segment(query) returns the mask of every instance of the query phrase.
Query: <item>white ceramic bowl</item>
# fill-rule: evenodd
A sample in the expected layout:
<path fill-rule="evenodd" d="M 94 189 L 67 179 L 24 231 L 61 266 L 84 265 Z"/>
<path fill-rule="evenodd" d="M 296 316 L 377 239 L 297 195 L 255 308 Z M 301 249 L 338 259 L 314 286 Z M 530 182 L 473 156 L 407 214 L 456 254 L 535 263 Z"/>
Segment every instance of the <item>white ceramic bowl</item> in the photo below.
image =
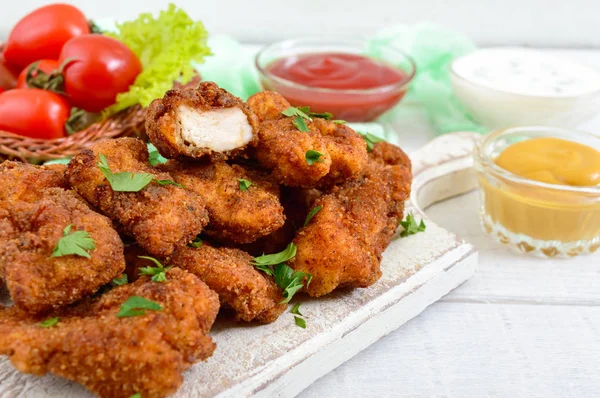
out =
<path fill-rule="evenodd" d="M 600 72 L 592 68 L 533 50 L 521 48 L 491 48 L 476 51 L 453 61 L 450 68 L 450 79 L 456 97 L 469 113 L 475 121 L 491 129 L 496 129 L 522 125 L 536 125 L 572 128 L 600 114 Z"/>

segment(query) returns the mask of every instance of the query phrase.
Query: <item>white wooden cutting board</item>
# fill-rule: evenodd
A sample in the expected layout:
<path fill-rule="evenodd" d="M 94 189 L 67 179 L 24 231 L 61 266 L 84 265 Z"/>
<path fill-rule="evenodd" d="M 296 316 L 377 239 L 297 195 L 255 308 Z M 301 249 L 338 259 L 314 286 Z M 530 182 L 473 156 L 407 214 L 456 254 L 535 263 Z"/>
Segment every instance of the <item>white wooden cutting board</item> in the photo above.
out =
<path fill-rule="evenodd" d="M 275 323 L 268 325 L 237 324 L 218 321 L 211 333 L 217 344 L 217 351 L 207 362 L 198 364 L 186 372 L 184 384 L 175 396 L 183 398 L 215 396 L 222 397 L 268 396 L 293 397 L 314 381 L 420 313 L 428 306 L 467 280 L 475 271 L 477 264 L 477 252 L 473 247 L 430 221 L 426 221 L 426 232 L 393 241 L 384 253 L 382 264 L 383 277 L 370 288 L 335 293 L 324 298 L 314 299 L 299 297 L 307 323 L 307 329 L 296 327 L 292 313 L 284 313 Z M 413 194 L 406 210 L 425 218 L 421 209 L 431 204 L 466 191 L 474 178 L 463 178 L 471 172 L 471 154 L 475 135 L 458 133 L 440 137 L 412 155 L 414 177 Z M 0 397 L 80 397 L 89 395 L 83 387 L 50 375 L 41 377 L 19 374 L 5 357 L 0 362 Z"/>

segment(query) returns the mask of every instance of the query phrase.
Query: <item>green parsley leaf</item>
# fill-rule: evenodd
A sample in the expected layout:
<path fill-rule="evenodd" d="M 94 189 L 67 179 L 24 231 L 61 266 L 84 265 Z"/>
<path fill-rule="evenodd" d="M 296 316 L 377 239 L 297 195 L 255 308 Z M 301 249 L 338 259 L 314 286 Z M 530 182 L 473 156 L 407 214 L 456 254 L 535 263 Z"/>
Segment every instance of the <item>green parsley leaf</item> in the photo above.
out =
<path fill-rule="evenodd" d="M 306 287 L 308 288 L 313 278 L 313 274 L 307 273 L 307 280 Z"/>
<path fill-rule="evenodd" d="M 127 317 L 145 315 L 147 310 L 151 310 L 158 311 L 163 310 L 163 307 L 159 304 L 143 297 L 137 296 L 131 296 L 122 304 L 120 310 L 117 314 L 117 317 Z"/>
<path fill-rule="evenodd" d="M 151 143 L 147 143 L 147 146 L 149 154 L 149 161 L 150 165 L 155 166 L 159 164 L 163 164 L 167 162 L 167 159 L 162 156 L 158 151 L 156 147 Z"/>
<path fill-rule="evenodd" d="M 255 268 L 261 271 L 270 276 L 274 276 L 274 270 L 272 265 L 255 265 Z"/>
<path fill-rule="evenodd" d="M 55 317 L 53 318 L 49 318 L 41 322 L 40 321 L 40 326 L 44 328 L 49 328 L 54 326 L 59 322 L 60 318 L 59 317 Z"/>
<path fill-rule="evenodd" d="M 306 120 L 310 120 L 310 118 L 302 109 L 306 110 L 308 108 L 306 107 L 302 107 L 298 108 L 294 107 L 290 107 L 285 110 L 281 112 L 284 116 L 292 117 L 293 116 L 298 116 Z"/>
<path fill-rule="evenodd" d="M 188 244 L 189 247 L 196 248 L 200 248 L 202 245 L 202 238 L 201 240 L 200 236 L 197 236 L 192 242 Z"/>
<path fill-rule="evenodd" d="M 149 173 L 139 173 L 135 174 L 130 172 L 126 172 L 112 173 L 104 154 L 99 154 L 100 160 L 97 164 L 99 168 L 110 184 L 114 191 L 123 192 L 138 192 L 149 184 L 154 180 L 154 176 Z"/>
<path fill-rule="evenodd" d="M 92 258 L 88 252 L 95 249 L 95 242 L 88 232 L 83 230 L 70 233 L 70 230 L 73 224 L 69 224 L 63 231 L 63 237 L 60 238 L 55 247 L 51 256 L 52 257 L 59 257 L 69 255 L 75 255 L 88 258 Z"/>
<path fill-rule="evenodd" d="M 366 143 L 368 152 L 371 152 L 373 149 L 373 145 L 378 142 L 384 142 L 385 140 L 378 137 L 370 133 L 366 132 L 366 133 L 356 131 L 361 135 L 362 135 Z"/>
<path fill-rule="evenodd" d="M 400 221 L 400 224 L 404 229 L 400 234 L 401 237 L 406 237 L 415 234 L 419 232 L 423 232 L 427 229 L 423 219 L 418 225 L 412 213 L 408 213 L 406 217 L 405 221 Z"/>
<path fill-rule="evenodd" d="M 293 120 L 293 124 L 299 131 L 304 132 L 309 132 L 310 130 L 307 125 L 305 121 L 305 119 L 300 116 L 296 116 Z"/>
<path fill-rule="evenodd" d="M 333 115 L 332 114 L 328 112 L 324 112 L 320 113 L 311 112 L 309 106 L 304 106 L 300 107 L 295 108 L 310 117 L 314 117 L 323 119 L 328 120 L 332 119 Z"/>
<path fill-rule="evenodd" d="M 161 186 L 170 185 L 178 186 L 178 187 L 186 189 L 185 188 L 182 184 L 180 184 L 172 180 L 163 180 L 153 179 L 152 181 L 156 183 Z"/>
<path fill-rule="evenodd" d="M 111 284 L 115 286 L 119 286 L 124 285 L 128 283 L 128 278 L 127 274 L 122 274 L 121 276 L 114 278 L 111 282 Z"/>
<path fill-rule="evenodd" d="M 293 314 L 300 315 L 298 316 L 303 316 L 299 309 L 301 304 L 302 303 L 298 302 L 293 307 L 290 312 Z"/>
<path fill-rule="evenodd" d="M 304 225 L 306 227 L 311 220 L 323 207 L 322 205 L 319 206 L 317 206 L 312 209 L 311 210 L 308 214 L 305 220 Z"/>
<path fill-rule="evenodd" d="M 295 257 L 297 248 L 292 241 L 282 252 L 267 255 L 263 255 L 258 257 L 253 258 L 252 264 L 256 266 L 263 265 L 276 265 L 284 262 L 294 257 Z"/>
<path fill-rule="evenodd" d="M 129 397 L 130 398 L 142 398 L 141 393 L 139 393 L 139 392 Z"/>
<path fill-rule="evenodd" d="M 332 120 L 333 123 L 338 124 L 345 124 L 348 123 L 344 120 Z"/>
<path fill-rule="evenodd" d="M 293 272 L 295 271 L 284 263 L 276 265 L 275 270 L 275 274 L 274 276 L 275 282 L 279 287 L 283 289 L 283 299 L 280 303 L 288 303 L 293 297 L 303 286 L 303 282 L 307 274 L 303 272 Z"/>
<path fill-rule="evenodd" d="M 306 161 L 308 165 L 311 165 L 315 163 L 323 162 L 325 160 L 321 158 L 325 155 L 315 150 L 308 150 L 305 155 Z"/>
<path fill-rule="evenodd" d="M 297 316 L 294 317 L 295 321 L 295 324 L 300 327 L 304 329 L 306 329 L 306 323 L 304 319 Z"/>
<path fill-rule="evenodd" d="M 154 282 L 163 282 L 167 280 L 166 273 L 171 267 L 166 268 L 156 259 L 152 257 L 148 256 L 138 256 L 138 258 L 149 260 L 153 262 L 158 266 L 154 267 L 143 267 L 139 269 L 140 275 L 148 276 L 152 276 L 151 280 Z"/>
<path fill-rule="evenodd" d="M 253 185 L 254 184 L 250 181 L 245 179 L 238 179 L 240 188 L 240 191 L 247 191 L 251 185 Z"/>

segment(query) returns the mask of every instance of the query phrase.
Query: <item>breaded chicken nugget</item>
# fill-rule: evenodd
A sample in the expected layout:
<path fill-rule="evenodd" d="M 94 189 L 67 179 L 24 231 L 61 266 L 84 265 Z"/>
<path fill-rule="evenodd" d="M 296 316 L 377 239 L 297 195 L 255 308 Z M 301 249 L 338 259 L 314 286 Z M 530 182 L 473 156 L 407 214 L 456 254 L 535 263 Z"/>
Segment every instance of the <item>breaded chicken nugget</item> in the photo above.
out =
<path fill-rule="evenodd" d="M 66 165 L 37 166 L 25 163 L 12 161 L 5 161 L 0 164 L 0 200 L 15 201 L 24 201 L 31 202 L 37 200 L 43 196 L 43 190 L 46 188 L 56 188 L 71 189 L 64 175 L 66 169 Z"/>
<path fill-rule="evenodd" d="M 306 291 L 310 296 L 318 297 L 329 293 L 338 287 L 368 287 L 381 277 L 380 264 L 382 253 L 389 243 L 402 217 L 403 204 L 410 194 L 411 173 L 407 167 L 401 165 L 385 166 L 373 159 L 360 177 L 333 188 L 314 202 L 314 207 L 321 206 L 321 210 L 314 216 L 307 226 L 301 229 L 294 240 L 297 247 L 297 256 L 288 264 L 296 270 L 311 273 L 314 278 Z"/>
<path fill-rule="evenodd" d="M 122 242 L 109 219 L 93 211 L 70 191 L 65 191 L 59 188 L 49 188 L 43 191 L 44 197 L 33 203 L 22 203 L 10 202 L 9 206 L 3 201 L 0 205 L 3 209 L 0 213 L 0 278 L 4 279 L 13 301 L 17 307 L 32 313 L 39 313 L 71 303 L 97 291 L 100 287 L 119 275 L 125 268 Z M 85 231 L 93 241 L 95 249 L 83 252 L 88 254 L 89 258 L 75 254 L 55 253 L 55 248 L 60 248 L 61 241 L 70 239 L 69 235 Z"/>
<path fill-rule="evenodd" d="M 272 279 L 251 265 L 252 256 L 241 250 L 237 249 L 221 247 L 217 248 L 204 241 L 199 248 L 185 247 L 179 249 L 165 261 L 169 265 L 182 268 L 197 276 L 219 295 L 222 304 L 233 309 L 237 318 L 247 322 L 255 320 L 265 323 L 274 322 L 287 307 L 287 304 L 279 304 L 283 299 L 281 290 L 277 287 Z"/>
<path fill-rule="evenodd" d="M 167 91 L 163 98 L 154 100 L 148 108 L 146 119 L 146 131 L 150 139 L 162 155 L 168 158 L 178 158 L 183 157 L 200 158 L 207 155 L 214 159 L 223 159 L 241 152 L 246 146 L 255 144 L 256 138 L 255 130 L 258 126 L 258 119 L 240 99 L 220 88 L 214 82 L 203 82 L 196 88 L 187 88 L 175 89 Z"/>
<path fill-rule="evenodd" d="M 145 397 L 163 397 L 174 393 L 183 382 L 182 372 L 193 364 L 212 356 L 215 346 L 208 334 L 217 314 L 219 306 L 217 295 L 195 276 L 182 270 L 174 268 L 167 273 L 167 281 L 160 283 L 150 282 L 146 276 L 132 284 L 118 287 L 105 294 L 97 301 L 86 301 L 73 307 L 66 307 L 44 317 L 35 317 L 26 315 L 13 308 L 0 311 L 0 354 L 8 355 L 14 366 L 21 372 L 39 375 L 51 373 L 82 384 L 93 393 L 103 397 L 129 397 L 138 393 Z M 117 316 L 132 297 L 140 297 L 159 305 L 161 309 L 139 309 L 129 312 L 129 316 Z M 42 328 L 39 322 L 57 317 L 53 326 Z"/>
<path fill-rule="evenodd" d="M 106 157 L 112 173 L 125 172 L 153 174 L 155 180 L 174 180 L 169 174 L 158 170 L 149 165 L 146 143 L 133 138 L 122 138 L 118 139 L 98 141 L 89 150 L 84 150 L 72 158 L 66 173 L 68 181 L 75 191 L 91 204 L 116 222 L 124 232 L 132 237 L 148 252 L 157 256 L 168 256 L 179 246 L 183 246 L 196 237 L 208 222 L 208 216 L 202 200 L 199 196 L 181 187 L 173 185 L 160 185 L 153 181 L 137 192 L 125 192 L 115 191 L 98 166 L 101 154 Z"/>
<path fill-rule="evenodd" d="M 279 185 L 269 176 L 247 166 L 235 165 L 230 165 L 223 161 L 196 163 L 170 161 L 160 167 L 169 173 L 178 183 L 182 184 L 189 190 L 199 195 L 205 202 L 210 221 L 204 232 L 215 239 L 224 243 L 245 243 L 252 242 L 278 229 L 284 224 L 285 218 L 279 199 Z"/>
<path fill-rule="evenodd" d="M 292 105 L 281 95 L 272 91 L 264 91 L 255 94 L 248 98 L 247 102 L 246 102 L 251 112 L 253 112 L 261 123 L 268 120 L 274 120 L 282 118 L 282 112 L 289 108 Z"/>
<path fill-rule="evenodd" d="M 320 180 L 328 174 L 331 168 L 332 160 L 327 148 L 327 143 L 318 129 L 310 122 L 306 122 L 310 132 L 301 132 L 294 126 L 292 118 L 264 121 L 258 130 L 259 142 L 254 152 L 254 156 L 262 166 L 272 171 L 274 177 L 281 183 L 288 186 L 310 188 L 317 186 Z M 310 150 L 322 155 L 314 162 L 309 162 L 306 155 Z"/>
<path fill-rule="evenodd" d="M 404 166 L 411 170 L 411 162 L 408 156 L 402 149 L 395 145 L 391 144 L 387 142 L 378 142 L 373 145 L 371 153 L 369 154 L 371 159 L 381 162 L 386 165 L 399 165 Z"/>

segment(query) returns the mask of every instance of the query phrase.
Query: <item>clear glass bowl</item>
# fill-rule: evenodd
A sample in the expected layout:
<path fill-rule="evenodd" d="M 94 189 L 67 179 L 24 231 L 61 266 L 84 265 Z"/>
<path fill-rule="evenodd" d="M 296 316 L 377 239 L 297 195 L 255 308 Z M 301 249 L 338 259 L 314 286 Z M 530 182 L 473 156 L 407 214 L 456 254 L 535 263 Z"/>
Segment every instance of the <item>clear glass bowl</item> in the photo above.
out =
<path fill-rule="evenodd" d="M 480 190 L 480 212 L 483 229 L 500 243 L 507 244 L 520 251 L 545 257 L 566 257 L 595 252 L 600 248 L 600 186 L 578 187 L 548 184 L 521 177 L 501 168 L 494 163 L 494 159 L 507 147 L 514 143 L 538 137 L 554 137 L 581 143 L 600 150 L 600 137 L 588 133 L 551 127 L 534 126 L 503 129 L 492 132 L 481 140 L 475 151 L 474 159 Z"/>
<path fill-rule="evenodd" d="M 258 53 L 255 59 L 255 63 L 260 75 L 260 79 L 264 89 L 280 92 L 293 106 L 310 106 L 312 111 L 319 112 L 331 112 L 336 119 L 341 119 L 351 122 L 367 122 L 375 119 L 398 103 L 404 96 L 416 72 L 416 66 L 413 60 L 403 52 L 389 45 L 369 46 L 368 42 L 356 40 L 334 40 L 322 38 L 313 39 L 287 40 L 267 46 Z M 270 72 L 268 68 L 274 61 L 284 58 L 317 53 L 341 53 L 363 55 L 382 62 L 404 72 L 406 76 L 403 80 L 395 84 L 366 89 L 338 89 L 314 87 L 302 84 L 277 76 Z"/>

